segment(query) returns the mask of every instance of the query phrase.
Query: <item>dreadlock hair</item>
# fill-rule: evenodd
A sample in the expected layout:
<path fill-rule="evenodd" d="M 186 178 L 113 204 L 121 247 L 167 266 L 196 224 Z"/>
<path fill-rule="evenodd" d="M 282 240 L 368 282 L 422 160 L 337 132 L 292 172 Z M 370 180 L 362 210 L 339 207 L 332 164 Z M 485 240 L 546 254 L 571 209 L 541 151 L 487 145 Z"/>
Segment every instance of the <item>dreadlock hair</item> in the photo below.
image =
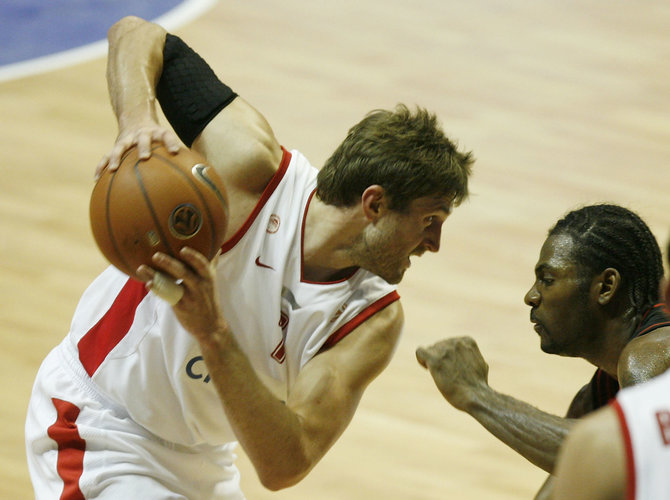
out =
<path fill-rule="evenodd" d="M 664 273 L 661 252 L 656 239 L 644 221 L 633 212 L 620 206 L 609 204 L 596 204 L 578 209 L 570 212 L 549 230 L 549 236 L 560 235 L 569 235 L 575 244 L 573 256 L 574 262 L 584 270 L 585 274 L 589 273 L 591 277 L 610 267 L 618 270 L 622 279 L 623 289 L 627 291 L 631 305 L 638 315 L 659 301 L 659 285 Z"/>

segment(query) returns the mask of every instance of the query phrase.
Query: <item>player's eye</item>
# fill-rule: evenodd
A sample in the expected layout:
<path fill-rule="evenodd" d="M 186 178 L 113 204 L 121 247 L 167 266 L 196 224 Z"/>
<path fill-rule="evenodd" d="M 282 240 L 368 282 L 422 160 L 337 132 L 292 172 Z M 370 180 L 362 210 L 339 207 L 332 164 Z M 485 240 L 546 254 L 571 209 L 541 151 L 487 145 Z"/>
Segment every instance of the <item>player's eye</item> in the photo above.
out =
<path fill-rule="evenodd" d="M 554 279 L 548 276 L 541 276 L 539 279 L 539 280 L 543 285 L 547 286 L 551 285 L 554 281 Z"/>

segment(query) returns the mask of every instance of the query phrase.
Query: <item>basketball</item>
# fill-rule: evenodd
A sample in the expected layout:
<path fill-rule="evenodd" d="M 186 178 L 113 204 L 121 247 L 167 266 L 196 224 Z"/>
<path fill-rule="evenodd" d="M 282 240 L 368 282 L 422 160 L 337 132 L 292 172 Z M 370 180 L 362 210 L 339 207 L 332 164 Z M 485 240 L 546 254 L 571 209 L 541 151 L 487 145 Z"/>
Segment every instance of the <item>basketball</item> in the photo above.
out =
<path fill-rule="evenodd" d="M 187 246 L 195 249 L 211 260 L 223 244 L 227 225 L 227 198 L 223 183 L 213 167 L 207 164 L 204 158 L 189 149 L 181 148 L 177 154 L 171 154 L 161 145 L 153 144 L 151 158 L 139 161 L 136 147 L 131 148 L 124 156 L 118 169 L 113 172 L 105 170 L 95 185 L 91 195 L 89 211 L 92 232 L 96 243 L 102 253 L 110 263 L 131 277 L 136 277 L 136 270 L 142 263 L 151 266 L 151 257 L 157 250 L 176 258 L 182 247 Z"/>

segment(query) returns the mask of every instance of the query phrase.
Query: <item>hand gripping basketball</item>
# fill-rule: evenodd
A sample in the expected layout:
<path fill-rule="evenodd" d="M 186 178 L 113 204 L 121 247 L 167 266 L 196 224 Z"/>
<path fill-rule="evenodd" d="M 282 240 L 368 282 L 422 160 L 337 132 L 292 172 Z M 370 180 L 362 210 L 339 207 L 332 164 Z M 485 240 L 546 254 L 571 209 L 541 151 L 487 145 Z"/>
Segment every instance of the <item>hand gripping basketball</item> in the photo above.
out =
<path fill-rule="evenodd" d="M 136 145 L 126 152 L 118 169 L 103 171 L 92 192 L 90 204 L 90 223 L 95 241 L 104 256 L 116 267 L 130 276 L 140 280 L 135 271 L 143 264 L 152 267 L 151 256 L 158 251 L 175 258 L 183 247 L 188 246 L 197 250 L 210 260 L 216 255 L 224 241 L 228 218 L 227 198 L 224 185 L 214 169 L 198 154 L 183 147 L 177 154 L 170 153 L 161 143 L 154 143 L 149 159 L 139 159 Z M 181 299 L 184 289 L 165 275 L 158 274 L 152 281 L 152 291 L 173 305 Z"/>

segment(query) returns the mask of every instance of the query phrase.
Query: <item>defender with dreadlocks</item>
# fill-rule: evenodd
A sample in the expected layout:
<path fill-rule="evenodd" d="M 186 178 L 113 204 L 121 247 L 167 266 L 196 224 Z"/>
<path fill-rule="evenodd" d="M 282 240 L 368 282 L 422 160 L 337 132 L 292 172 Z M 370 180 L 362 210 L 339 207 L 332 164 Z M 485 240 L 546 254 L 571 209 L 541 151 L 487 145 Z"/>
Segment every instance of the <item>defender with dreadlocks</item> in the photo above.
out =
<path fill-rule="evenodd" d="M 659 295 L 663 271 L 661 254 L 657 241 L 644 221 L 630 210 L 614 205 L 601 204 L 589 206 L 570 212 L 550 230 L 535 268 L 536 280 L 525 296 L 525 303 L 531 307 L 530 318 L 539 337 L 542 351 L 552 354 L 583 358 L 597 367 L 594 377 L 575 396 L 564 418 L 546 413 L 524 402 L 493 390 L 487 383 L 488 367 L 474 340 L 469 337 L 450 338 L 416 351 L 418 362 L 429 370 L 439 390 L 449 403 L 472 416 L 495 436 L 534 464 L 552 474 L 560 445 L 576 419 L 606 404 L 623 387 L 640 383 L 660 374 L 670 367 L 670 317 L 665 314 Z M 536 498 L 548 498 L 551 482 L 547 481 Z"/>

